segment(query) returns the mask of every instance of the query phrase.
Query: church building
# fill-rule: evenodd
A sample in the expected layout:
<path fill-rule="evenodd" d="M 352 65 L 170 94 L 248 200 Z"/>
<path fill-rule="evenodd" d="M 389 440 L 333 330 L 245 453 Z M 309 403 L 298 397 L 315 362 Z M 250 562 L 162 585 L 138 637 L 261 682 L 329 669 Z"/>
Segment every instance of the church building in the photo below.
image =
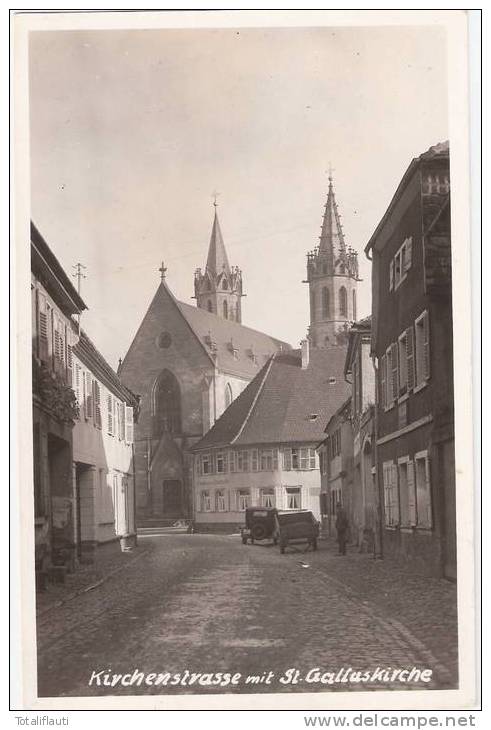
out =
<path fill-rule="evenodd" d="M 205 270 L 196 270 L 194 280 L 196 306 L 178 301 L 167 284 L 165 266 L 161 266 L 161 280 L 150 306 L 118 371 L 122 382 L 140 397 L 138 422 L 135 426 L 135 460 L 137 507 L 138 525 L 169 524 L 180 518 L 190 517 L 192 512 L 192 461 L 190 449 L 213 425 L 219 417 L 275 353 L 292 349 L 289 344 L 243 325 L 241 308 L 242 276 L 240 269 L 229 264 L 215 203 L 214 219 Z"/>
<path fill-rule="evenodd" d="M 328 193 L 319 245 L 307 257 L 307 280 L 310 292 L 310 325 L 300 350 L 274 354 L 252 381 L 201 440 L 192 447 L 194 457 L 194 520 L 198 531 L 233 530 L 243 524 L 246 507 L 255 505 L 283 509 L 310 509 L 317 518 L 321 518 L 321 476 L 316 449 L 325 436 L 326 425 L 350 395 L 350 388 L 344 372 L 348 331 L 356 314 L 356 290 L 358 278 L 357 253 L 346 246 L 330 175 Z"/>

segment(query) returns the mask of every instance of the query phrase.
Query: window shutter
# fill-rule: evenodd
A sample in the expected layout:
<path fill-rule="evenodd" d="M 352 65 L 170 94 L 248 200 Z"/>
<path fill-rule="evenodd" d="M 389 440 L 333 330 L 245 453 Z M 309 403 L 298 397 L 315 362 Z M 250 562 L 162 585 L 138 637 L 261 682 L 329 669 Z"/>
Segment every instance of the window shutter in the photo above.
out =
<path fill-rule="evenodd" d="M 389 267 L 389 291 L 392 291 L 394 288 L 394 261 L 393 258 L 390 262 Z"/>
<path fill-rule="evenodd" d="M 43 362 L 47 362 L 49 354 L 48 335 L 48 317 L 46 303 L 46 298 L 42 294 L 38 292 L 38 351 L 39 357 Z"/>
<path fill-rule="evenodd" d="M 113 435 L 113 421 L 114 423 L 113 414 L 113 399 L 112 394 L 108 394 L 107 399 L 107 429 L 109 434 Z"/>
<path fill-rule="evenodd" d="M 391 356 L 392 378 L 392 396 L 391 401 L 393 402 L 397 399 L 398 393 L 398 348 L 397 343 L 391 344 Z"/>
<path fill-rule="evenodd" d="M 73 363 L 72 340 L 72 333 L 70 329 L 71 328 L 67 328 L 67 356 L 66 360 L 67 378 L 67 384 L 73 388 Z"/>
<path fill-rule="evenodd" d="M 412 237 L 409 237 L 405 243 L 405 261 L 404 272 L 408 271 L 411 267 L 412 263 Z"/>
<path fill-rule="evenodd" d="M 386 355 L 383 355 L 381 359 L 380 376 L 380 398 L 381 406 L 385 409 L 387 405 L 386 392 L 386 380 L 387 360 Z"/>
<path fill-rule="evenodd" d="M 414 350 L 414 331 L 412 326 L 406 330 L 406 346 L 407 368 L 407 387 L 408 391 L 414 388 L 415 382 L 415 373 Z"/>
<path fill-rule="evenodd" d="M 100 428 L 102 427 L 101 406 L 101 399 L 100 386 L 97 380 L 93 380 L 94 414 L 95 425 Z"/>
<path fill-rule="evenodd" d="M 85 382 L 84 389 L 84 414 L 87 419 L 92 418 L 93 414 L 93 402 L 95 398 L 95 381 L 93 381 L 92 376 L 89 372 L 86 372 L 84 382 Z"/>
<path fill-rule="evenodd" d="M 399 524 L 400 520 L 399 511 L 399 502 L 398 479 L 398 474 L 397 465 L 391 464 L 391 478 L 393 511 L 393 524 Z"/>
<path fill-rule="evenodd" d="M 386 464 L 383 464 L 383 473 L 384 495 L 385 522 L 388 526 L 392 523 L 391 514 L 391 507 L 390 492 L 391 488 L 390 477 L 390 466 Z"/>
<path fill-rule="evenodd" d="M 128 444 L 133 443 L 134 439 L 134 434 L 133 411 L 133 407 L 125 406 L 125 439 Z"/>
<path fill-rule="evenodd" d="M 429 329 L 429 317 L 426 311 L 423 320 L 423 329 L 424 333 L 423 338 L 424 376 L 425 379 L 429 379 L 430 375 L 430 352 Z"/>
<path fill-rule="evenodd" d="M 412 460 L 407 463 L 407 481 L 408 503 L 408 512 L 409 524 L 414 527 L 417 523 L 416 504 L 415 482 L 414 473 L 414 464 Z"/>
<path fill-rule="evenodd" d="M 75 365 L 75 372 L 74 383 L 77 400 L 79 407 L 82 405 L 81 388 L 81 367 L 77 362 Z"/>

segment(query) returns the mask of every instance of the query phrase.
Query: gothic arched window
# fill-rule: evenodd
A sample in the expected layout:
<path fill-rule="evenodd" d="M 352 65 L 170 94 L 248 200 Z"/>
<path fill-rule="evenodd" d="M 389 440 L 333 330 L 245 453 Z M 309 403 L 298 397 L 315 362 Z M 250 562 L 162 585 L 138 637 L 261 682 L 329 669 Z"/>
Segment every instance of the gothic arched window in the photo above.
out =
<path fill-rule="evenodd" d="M 164 431 L 171 433 L 181 433 L 181 397 L 179 384 L 175 376 L 169 370 L 163 370 L 157 380 L 154 387 L 153 402 L 153 429 L 155 438 L 159 438 Z"/>
<path fill-rule="evenodd" d="M 357 316 L 356 307 L 356 292 L 354 289 L 352 293 L 353 313 L 353 320 L 356 320 Z"/>
<path fill-rule="evenodd" d="M 227 290 L 228 289 L 228 285 L 227 280 L 224 276 L 222 283 L 222 288 L 223 290 Z"/>
<path fill-rule="evenodd" d="M 346 289 L 343 285 L 339 291 L 339 308 L 340 316 L 344 317 L 348 317 L 347 310 L 347 293 Z"/>
<path fill-rule="evenodd" d="M 224 319 L 228 319 L 228 304 L 226 300 L 223 303 L 223 315 Z"/>
<path fill-rule="evenodd" d="M 328 319 L 330 316 L 330 301 L 329 289 L 326 287 L 322 287 L 322 315 L 323 319 Z"/>
<path fill-rule="evenodd" d="M 233 398 L 232 389 L 229 383 L 226 384 L 225 393 L 225 408 L 227 408 L 231 405 Z"/>
<path fill-rule="evenodd" d="M 213 309 L 211 300 L 208 300 L 207 305 L 208 312 L 212 313 Z"/>
<path fill-rule="evenodd" d="M 315 314 L 315 293 L 311 288 L 310 295 L 310 318 L 312 324 L 316 319 Z"/>

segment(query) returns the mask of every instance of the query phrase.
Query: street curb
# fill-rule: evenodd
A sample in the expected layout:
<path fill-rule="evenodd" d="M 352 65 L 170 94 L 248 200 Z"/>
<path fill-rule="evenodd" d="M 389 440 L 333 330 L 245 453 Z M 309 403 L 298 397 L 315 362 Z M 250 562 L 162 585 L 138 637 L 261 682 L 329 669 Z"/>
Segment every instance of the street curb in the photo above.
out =
<path fill-rule="evenodd" d="M 95 583 L 78 589 L 70 594 L 65 598 L 60 600 L 45 608 L 36 614 L 36 619 L 40 618 L 54 609 L 58 608 L 84 593 L 88 593 L 89 591 L 93 590 L 101 585 L 118 573 L 127 568 L 136 562 L 150 551 L 147 549 L 143 549 L 142 552 L 137 555 L 131 560 L 108 573 Z"/>

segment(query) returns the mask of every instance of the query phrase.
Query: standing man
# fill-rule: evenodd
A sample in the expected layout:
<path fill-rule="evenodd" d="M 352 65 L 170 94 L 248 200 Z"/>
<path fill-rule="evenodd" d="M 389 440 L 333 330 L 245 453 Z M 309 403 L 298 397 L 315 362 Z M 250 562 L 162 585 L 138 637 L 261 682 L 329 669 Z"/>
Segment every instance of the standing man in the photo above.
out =
<path fill-rule="evenodd" d="M 347 516 L 342 504 L 338 501 L 336 508 L 336 521 L 335 525 L 337 532 L 337 539 L 339 547 L 339 555 L 346 555 L 346 549 L 347 535 L 349 524 Z"/>

